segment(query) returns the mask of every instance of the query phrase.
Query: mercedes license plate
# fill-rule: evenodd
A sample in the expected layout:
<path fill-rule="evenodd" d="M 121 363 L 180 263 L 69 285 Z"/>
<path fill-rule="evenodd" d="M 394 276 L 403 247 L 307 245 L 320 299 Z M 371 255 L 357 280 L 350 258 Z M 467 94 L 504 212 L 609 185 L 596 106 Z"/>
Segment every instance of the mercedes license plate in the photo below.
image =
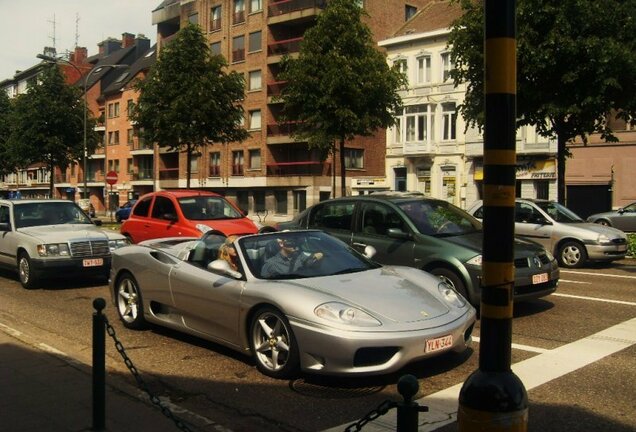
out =
<path fill-rule="evenodd" d="M 102 266 L 103 264 L 103 258 L 96 258 L 92 259 L 84 259 L 83 262 L 83 267 L 89 267 Z"/>

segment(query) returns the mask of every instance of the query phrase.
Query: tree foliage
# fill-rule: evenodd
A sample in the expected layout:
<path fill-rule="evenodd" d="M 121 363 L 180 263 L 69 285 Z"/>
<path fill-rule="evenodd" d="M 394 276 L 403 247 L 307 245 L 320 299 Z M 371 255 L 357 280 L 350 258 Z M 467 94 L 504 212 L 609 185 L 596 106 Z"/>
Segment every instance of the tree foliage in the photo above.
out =
<path fill-rule="evenodd" d="M 298 59 L 285 58 L 282 63 L 282 71 L 278 79 L 288 81 L 281 94 L 284 105 L 284 118 L 298 123 L 293 136 L 299 140 L 306 140 L 310 146 L 335 154 L 335 143 L 339 142 L 341 182 L 341 194 L 345 195 L 344 143 L 356 136 L 369 136 L 377 130 L 394 124 L 396 113 L 402 106 L 397 90 L 405 85 L 405 77 L 395 69 L 390 69 L 383 54 L 377 50 L 369 27 L 362 22 L 364 12 L 354 0 L 332 0 L 318 17 L 316 24 L 305 32 Z"/>
<path fill-rule="evenodd" d="M 569 154 L 566 144 L 578 136 L 585 142 L 589 134 L 598 133 L 609 142 L 616 140 L 606 120 L 608 113 L 626 118 L 633 115 L 636 101 L 635 0 L 607 0 L 601 2 L 589 0 L 517 0 L 517 126 L 534 125 L 542 136 L 558 140 L 558 196 L 560 203 L 565 201 L 565 161 Z M 456 68 L 452 73 L 456 84 L 467 83 L 466 101 L 458 108 L 469 125 L 483 127 L 484 69 L 483 43 L 484 14 L 482 1 L 458 0 L 465 14 L 454 23 L 449 42 L 452 48 L 451 56 Z"/>
<path fill-rule="evenodd" d="M 199 151 L 209 142 L 225 143 L 244 140 L 248 135 L 246 130 L 241 126 L 244 115 L 241 103 L 244 98 L 244 80 L 242 75 L 234 71 L 226 73 L 227 64 L 222 56 L 213 54 L 208 47 L 206 40 L 199 26 L 190 24 L 178 32 L 176 38 L 162 49 L 155 65 L 146 79 L 137 83 L 137 88 L 140 92 L 138 102 L 133 110 L 132 119 L 136 121 L 142 135 L 147 142 L 153 142 L 174 150 L 185 150 L 187 154 L 187 188 L 190 188 L 191 160 L 194 151 Z"/>
<path fill-rule="evenodd" d="M 67 168 L 71 163 L 82 159 L 84 154 L 84 107 L 81 97 L 81 90 L 67 85 L 56 64 L 45 67 L 40 77 L 41 83 L 30 88 L 27 93 L 18 96 L 15 101 L 11 115 L 11 125 L 7 151 L 15 169 L 25 168 L 32 163 L 41 162 L 45 163 L 51 173 L 50 184 L 50 195 L 54 196 L 54 167 Z M 94 118 L 87 118 L 87 147 L 89 154 L 93 152 L 99 139 L 94 131 Z"/>
<path fill-rule="evenodd" d="M 6 92 L 0 90 L 0 175 L 6 175 L 12 171 L 12 164 L 10 160 L 10 155 L 8 146 L 8 142 L 10 131 L 11 102 Z"/>

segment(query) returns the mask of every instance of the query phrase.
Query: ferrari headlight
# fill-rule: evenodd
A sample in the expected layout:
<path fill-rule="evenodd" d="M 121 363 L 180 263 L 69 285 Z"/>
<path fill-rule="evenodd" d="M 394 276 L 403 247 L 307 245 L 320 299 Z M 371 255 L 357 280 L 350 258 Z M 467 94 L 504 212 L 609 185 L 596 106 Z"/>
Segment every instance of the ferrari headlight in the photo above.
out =
<path fill-rule="evenodd" d="M 42 244 L 37 246 L 37 251 L 40 256 L 70 256 L 68 244 L 64 243 L 56 243 L 54 244 Z"/>
<path fill-rule="evenodd" d="M 467 264 L 476 266 L 481 267 L 482 265 L 482 255 L 477 255 L 466 262 Z"/>
<path fill-rule="evenodd" d="M 330 302 L 318 306 L 313 312 L 319 317 L 333 322 L 355 326 L 366 327 L 382 326 L 381 325 L 380 321 L 360 309 L 338 302 Z"/>
<path fill-rule="evenodd" d="M 446 302 L 458 308 L 463 308 L 466 304 L 465 299 L 460 295 L 452 288 L 444 282 L 440 282 L 438 286 L 438 290 Z"/>
<path fill-rule="evenodd" d="M 128 239 L 119 239 L 115 240 L 109 240 L 109 247 L 111 252 L 119 248 L 126 246 L 130 244 Z"/>

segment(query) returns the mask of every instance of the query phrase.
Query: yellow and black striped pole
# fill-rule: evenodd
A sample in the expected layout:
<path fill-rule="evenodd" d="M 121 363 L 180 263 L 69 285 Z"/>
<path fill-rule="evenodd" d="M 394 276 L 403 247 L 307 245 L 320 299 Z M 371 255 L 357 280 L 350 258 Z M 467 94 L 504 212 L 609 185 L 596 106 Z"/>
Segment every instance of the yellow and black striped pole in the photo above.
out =
<path fill-rule="evenodd" d="M 484 140 L 484 196 L 482 282 L 479 368 L 464 383 L 459 398 L 458 422 L 460 432 L 484 431 L 493 432 L 521 432 L 527 430 L 528 412 L 527 394 L 522 382 L 511 370 L 511 357 L 514 275 L 514 228 L 516 141 L 516 29 L 515 20 L 516 0 L 484 0 L 484 50 L 485 66 L 484 87 L 485 117 Z"/>

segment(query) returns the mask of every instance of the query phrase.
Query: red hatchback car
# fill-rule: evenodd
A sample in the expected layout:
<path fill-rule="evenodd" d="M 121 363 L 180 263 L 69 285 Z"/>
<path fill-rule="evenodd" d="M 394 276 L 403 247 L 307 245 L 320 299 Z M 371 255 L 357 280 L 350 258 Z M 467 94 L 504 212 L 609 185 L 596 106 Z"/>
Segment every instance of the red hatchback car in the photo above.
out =
<path fill-rule="evenodd" d="M 135 243 L 150 239 L 181 236 L 198 237 L 203 233 L 212 229 L 219 230 L 228 236 L 234 234 L 250 234 L 258 232 L 258 228 L 251 220 L 246 217 L 244 212 L 222 196 L 211 192 L 192 190 L 180 190 L 176 191 L 164 191 L 152 192 L 141 197 L 133 207 L 129 217 L 121 226 L 120 232 Z"/>

